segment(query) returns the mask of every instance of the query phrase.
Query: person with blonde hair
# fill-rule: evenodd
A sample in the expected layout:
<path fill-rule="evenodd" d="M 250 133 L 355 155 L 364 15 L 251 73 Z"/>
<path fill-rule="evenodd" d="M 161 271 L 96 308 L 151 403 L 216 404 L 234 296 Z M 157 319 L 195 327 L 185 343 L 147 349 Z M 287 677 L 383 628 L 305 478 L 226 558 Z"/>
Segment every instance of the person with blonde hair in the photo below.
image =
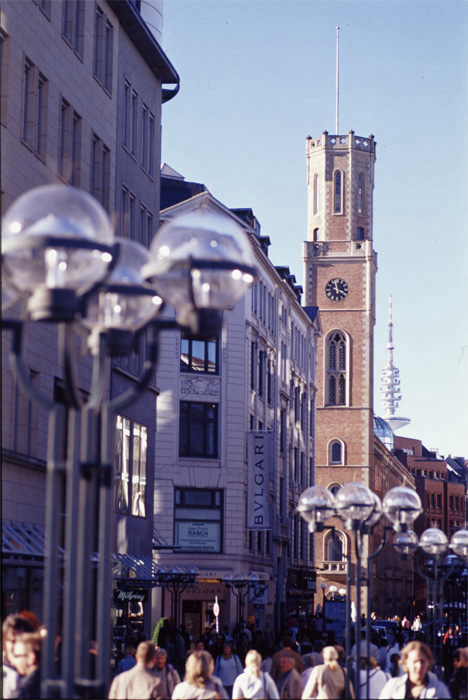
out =
<path fill-rule="evenodd" d="M 232 694 L 233 700 L 241 698 L 257 698 L 266 700 L 271 699 L 279 700 L 279 694 L 275 684 L 269 673 L 261 671 L 262 657 L 256 650 L 250 650 L 247 654 L 245 660 L 245 670 L 235 679 Z"/>
<path fill-rule="evenodd" d="M 443 682 L 438 680 L 437 676 L 429 671 L 434 663 L 431 649 L 421 641 L 411 641 L 401 651 L 401 663 L 405 673 L 401 676 L 394 677 L 387 682 L 378 698 L 385 700 L 412 698 L 446 698 L 451 698 L 449 690 Z"/>
<path fill-rule="evenodd" d="M 322 651 L 324 663 L 314 667 L 302 695 L 302 698 L 315 698 L 323 700 L 336 700 L 342 697 L 345 689 L 346 681 L 346 671 L 338 664 L 338 653 L 334 646 L 327 646 Z M 350 697 L 354 699 L 354 693 L 350 683 Z"/>
<path fill-rule="evenodd" d="M 174 700 L 187 700 L 191 699 L 202 700 L 228 699 L 228 696 L 220 680 L 213 675 L 214 667 L 214 662 L 213 658 L 209 652 L 202 650 L 197 650 L 190 654 L 186 663 L 186 672 L 184 680 L 175 687 L 171 697 Z"/>

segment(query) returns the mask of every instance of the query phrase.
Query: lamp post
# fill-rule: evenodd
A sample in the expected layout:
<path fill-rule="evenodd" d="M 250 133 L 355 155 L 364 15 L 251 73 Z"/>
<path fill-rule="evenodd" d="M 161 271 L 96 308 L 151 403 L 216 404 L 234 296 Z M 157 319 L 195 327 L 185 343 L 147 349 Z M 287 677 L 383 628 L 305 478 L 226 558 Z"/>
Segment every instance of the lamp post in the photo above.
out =
<path fill-rule="evenodd" d="M 359 678 L 361 648 L 360 639 L 362 565 L 364 555 L 364 536 L 368 535 L 379 521 L 384 513 L 392 521 L 395 532 L 406 532 L 410 523 L 418 516 L 422 509 L 418 495 L 411 489 L 404 487 L 396 487 L 388 492 L 382 505 L 376 494 L 361 483 L 348 483 L 341 487 L 335 496 L 327 489 L 318 485 L 306 489 L 300 496 L 297 510 L 308 523 L 310 533 L 324 531 L 326 520 L 337 515 L 344 523 L 344 528 L 352 532 L 356 564 L 354 576 L 354 584 L 356 592 L 356 632 L 354 662 L 356 677 Z M 351 588 L 353 581 L 351 566 L 351 556 L 347 555 L 348 564 L 347 573 L 346 630 L 346 645 L 347 667 L 345 694 L 349 697 L 349 682 L 351 666 Z M 366 559 L 368 572 L 369 560 L 382 552 L 384 540 L 374 554 L 367 555 Z M 360 699 L 360 684 L 355 683 L 355 698 Z M 367 674 L 367 688 L 369 681 L 369 668 Z M 367 592 L 369 612 L 369 588 Z"/>
<path fill-rule="evenodd" d="M 327 583 L 321 582 L 320 587 L 322 590 L 323 597 L 322 610 L 322 633 L 326 632 L 325 631 L 325 625 L 326 619 L 325 615 L 326 609 L 326 600 L 325 591 L 327 587 Z"/>
<path fill-rule="evenodd" d="M 247 576 L 241 574 L 237 574 L 233 576 L 227 574 L 223 580 L 226 588 L 231 589 L 236 598 L 236 603 L 237 613 L 236 611 L 237 625 L 238 629 L 240 629 L 240 625 L 244 618 L 244 610 L 245 598 L 250 588 L 254 588 L 258 583 L 258 578 L 254 573 Z"/>
<path fill-rule="evenodd" d="M 174 631 L 178 630 L 179 623 L 180 603 L 181 595 L 189 586 L 193 586 L 199 574 L 198 568 L 194 567 L 187 569 L 183 567 L 175 567 L 168 569 L 162 567 L 157 570 L 155 578 L 158 584 L 166 588 L 171 595 L 171 615 Z"/>
<path fill-rule="evenodd" d="M 8 291 L 7 306 L 16 298 L 22 302 L 21 318 L 3 319 L 3 327 L 12 332 L 11 364 L 22 387 L 49 412 L 49 421 L 46 484 L 46 552 L 43 615 L 47 634 L 42 663 L 42 696 L 69 698 L 85 693 L 90 697 L 103 697 L 107 694 L 110 656 L 110 625 L 112 497 L 115 415 L 138 398 L 150 383 L 157 363 L 160 331 L 184 327 L 193 333 L 215 333 L 221 329 L 223 311 L 242 297 L 255 272 L 250 244 L 242 230 L 231 220 L 203 210 L 173 219 L 156 233 L 149 251 L 133 241 L 115 239 L 109 217 L 99 203 L 84 191 L 62 185 L 36 187 L 18 198 L 5 214 L 2 229 L 2 274 Z M 64 430 L 60 403 L 35 387 L 21 358 L 28 324 L 40 322 L 57 325 L 59 371 L 65 381 L 66 457 L 61 456 L 61 441 Z M 143 330 L 147 330 L 148 348 L 141 376 L 132 388 L 121 395 L 105 400 L 109 356 L 124 355 L 137 348 L 137 342 Z M 92 359 L 92 378 L 87 399 L 83 399 L 77 380 L 76 337 L 87 333 L 88 352 Z M 97 639 L 98 652 L 95 679 L 88 665 L 88 650 L 91 639 Z M 58 623 L 62 622 L 62 649 L 59 671 L 55 662 L 55 636 Z M 165 301 L 176 309 L 176 321 L 160 317 Z M 63 578 L 58 544 L 65 550 Z"/>

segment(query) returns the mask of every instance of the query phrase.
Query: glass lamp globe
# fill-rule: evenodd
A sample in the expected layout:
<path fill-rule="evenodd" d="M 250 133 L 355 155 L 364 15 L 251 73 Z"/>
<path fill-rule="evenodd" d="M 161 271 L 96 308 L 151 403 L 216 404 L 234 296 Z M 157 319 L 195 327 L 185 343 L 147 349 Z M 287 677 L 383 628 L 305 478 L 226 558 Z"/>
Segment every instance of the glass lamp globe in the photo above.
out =
<path fill-rule="evenodd" d="M 422 534 L 420 538 L 420 546 L 426 554 L 438 557 L 445 553 L 448 547 L 448 539 L 444 532 L 436 528 L 427 528 Z"/>
<path fill-rule="evenodd" d="M 257 584 L 258 586 L 258 576 L 255 574 L 250 574 L 248 577 L 248 579 L 249 587 L 254 588 Z"/>
<path fill-rule="evenodd" d="M 411 488 L 399 486 L 391 489 L 385 496 L 383 502 L 383 510 L 388 519 L 392 522 L 395 530 L 400 531 L 407 529 L 419 515 L 422 511 L 421 501 L 419 495 Z"/>
<path fill-rule="evenodd" d="M 152 260 L 145 270 L 145 277 L 151 280 L 159 294 L 179 311 L 187 308 L 223 310 L 232 305 L 245 294 L 247 288 L 254 279 L 255 268 L 252 250 L 247 236 L 239 225 L 230 217 L 201 208 L 174 218 L 162 226 L 152 241 L 150 248 Z"/>
<path fill-rule="evenodd" d="M 419 545 L 418 537 L 415 532 L 411 530 L 397 533 L 393 540 L 393 548 L 404 558 L 409 558 L 413 556 L 417 550 Z"/>
<path fill-rule="evenodd" d="M 376 504 L 373 493 L 363 484 L 350 482 L 341 487 L 336 495 L 336 509 L 337 515 L 344 521 L 346 529 L 360 529 L 363 524 L 373 514 Z"/>
<path fill-rule="evenodd" d="M 305 490 L 301 495 L 296 510 L 309 524 L 309 531 L 313 532 L 322 530 L 325 521 L 334 515 L 335 509 L 335 499 L 332 493 L 327 489 L 321 486 L 314 486 Z"/>
<path fill-rule="evenodd" d="M 223 581 L 226 587 L 228 587 L 232 586 L 233 580 L 233 578 L 231 574 L 227 574 L 226 576 L 225 574 Z"/>
<path fill-rule="evenodd" d="M 83 324 L 92 329 L 110 329 L 136 331 L 145 325 L 161 308 L 162 300 L 160 296 L 156 295 L 153 288 L 144 282 L 142 275 L 142 269 L 149 261 L 149 251 L 138 243 L 128 239 L 117 239 L 119 253 L 117 262 L 107 280 L 87 301 L 86 315 L 83 319 Z"/>
<path fill-rule="evenodd" d="M 19 294 L 26 296 L 32 294 L 42 285 L 50 289 L 70 289 L 79 292 L 90 287 L 105 275 L 111 258 L 109 247 L 113 241 L 113 231 L 109 217 L 100 204 L 84 190 L 62 185 L 47 185 L 35 188 L 20 196 L 6 212 L 2 228 L 3 268 L 6 275 Z"/>
<path fill-rule="evenodd" d="M 242 587 L 246 584 L 247 580 L 245 576 L 242 574 L 236 574 L 233 579 L 233 582 L 234 586 L 238 587 Z"/>
<path fill-rule="evenodd" d="M 371 530 L 380 520 L 382 516 L 383 511 L 382 510 L 382 504 L 379 496 L 375 493 L 371 491 L 372 496 L 374 501 L 374 508 L 371 514 L 365 521 L 365 525 L 368 530 Z"/>
<path fill-rule="evenodd" d="M 450 547 L 454 553 L 463 558 L 466 559 L 468 558 L 468 530 L 459 530 L 453 534 L 450 543 Z"/>

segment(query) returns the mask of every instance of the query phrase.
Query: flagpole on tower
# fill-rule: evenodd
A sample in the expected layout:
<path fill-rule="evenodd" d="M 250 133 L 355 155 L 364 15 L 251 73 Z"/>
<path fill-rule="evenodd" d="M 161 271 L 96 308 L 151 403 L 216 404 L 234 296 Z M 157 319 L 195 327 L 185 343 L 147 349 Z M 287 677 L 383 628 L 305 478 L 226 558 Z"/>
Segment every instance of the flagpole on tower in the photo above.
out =
<path fill-rule="evenodd" d="M 336 33 L 337 31 L 336 40 L 336 132 L 335 132 L 338 136 L 339 132 L 339 31 L 340 27 L 336 27 Z"/>

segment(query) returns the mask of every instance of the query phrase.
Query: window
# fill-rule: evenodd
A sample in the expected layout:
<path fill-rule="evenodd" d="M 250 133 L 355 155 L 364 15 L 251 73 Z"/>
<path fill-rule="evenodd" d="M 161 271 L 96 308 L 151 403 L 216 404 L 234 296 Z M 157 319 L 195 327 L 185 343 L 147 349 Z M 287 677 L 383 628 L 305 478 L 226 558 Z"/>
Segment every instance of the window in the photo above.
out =
<path fill-rule="evenodd" d="M 103 206 L 109 212 L 110 198 L 110 150 L 96 134 L 93 134 L 92 147 L 92 161 L 91 184 L 91 193 Z"/>
<path fill-rule="evenodd" d="M 347 392 L 347 384 L 348 378 L 347 365 L 348 361 L 347 356 L 347 340 L 345 334 L 339 331 L 335 331 L 329 337 L 326 346 L 326 352 L 325 356 L 326 366 L 326 374 L 327 392 L 326 401 L 328 406 L 346 406 L 348 401 Z"/>
<path fill-rule="evenodd" d="M 147 440 L 147 427 L 118 415 L 116 419 L 116 434 L 114 463 L 115 479 L 115 512 L 146 518 L 146 494 Z M 131 493 L 129 492 L 131 484 Z"/>
<path fill-rule="evenodd" d="M 313 214 L 314 216 L 318 214 L 319 208 L 319 177 L 318 173 L 314 174 L 313 197 Z"/>
<path fill-rule="evenodd" d="M 112 93 L 112 74 L 113 52 L 113 27 L 100 7 L 96 6 L 95 30 L 94 45 L 94 75 L 98 81 L 107 92 Z"/>
<path fill-rule="evenodd" d="M 357 240 L 360 241 L 364 240 L 365 238 L 364 228 L 362 227 L 358 227 L 357 230 Z"/>
<path fill-rule="evenodd" d="M 251 346 L 250 369 L 250 389 L 255 390 L 256 383 L 257 349 L 257 345 L 256 341 L 251 341 Z"/>
<path fill-rule="evenodd" d="M 222 490 L 206 489 L 175 488 L 174 543 L 184 550 L 189 550 L 209 552 L 222 552 L 223 502 L 223 494 Z"/>
<path fill-rule="evenodd" d="M 363 174 L 359 174 L 358 177 L 357 203 L 357 209 L 358 213 L 362 214 L 363 212 L 363 204 L 364 182 L 364 178 Z"/>
<path fill-rule="evenodd" d="M 329 444 L 329 464 L 336 464 L 340 465 L 344 464 L 344 443 L 340 440 L 332 440 Z"/>
<path fill-rule="evenodd" d="M 211 458 L 218 458 L 218 405 L 216 404 L 197 402 L 183 402 L 180 403 L 180 420 L 179 453 L 180 457 Z"/>
<path fill-rule="evenodd" d="M 85 5 L 84 0 L 64 0 L 63 7 L 63 37 L 80 57 L 83 57 L 84 27 L 84 19 Z"/>
<path fill-rule="evenodd" d="M 325 535 L 325 544 L 324 548 L 325 558 L 326 561 L 342 561 L 344 558 L 344 539 L 341 533 L 340 533 L 335 530 L 330 532 Z"/>
<path fill-rule="evenodd" d="M 6 124 L 7 112 L 7 85 L 8 81 L 9 47 L 8 36 L 0 27 L 0 79 L 1 101 L 1 119 L 2 123 Z"/>
<path fill-rule="evenodd" d="M 144 247 L 149 247 L 152 239 L 153 229 L 153 214 L 144 204 L 140 204 L 140 214 L 139 237 L 139 241 Z"/>
<path fill-rule="evenodd" d="M 449 495 L 449 510 L 452 511 L 453 511 L 454 507 L 454 498 L 452 494 L 450 497 Z"/>
<path fill-rule="evenodd" d="M 334 173 L 334 189 L 333 193 L 334 197 L 333 204 L 333 210 L 335 214 L 344 214 L 344 173 L 340 170 L 336 170 Z"/>
<path fill-rule="evenodd" d="M 149 109 L 147 105 L 143 103 L 142 108 L 142 119 L 141 142 L 141 163 L 142 167 L 150 176 L 154 176 L 154 158 L 155 136 L 155 116 Z"/>
<path fill-rule="evenodd" d="M 219 374 L 218 351 L 218 338 L 212 338 L 208 340 L 203 340 L 190 337 L 181 337 L 180 364 L 180 368 L 182 372 L 199 372 L 215 374 Z"/>
<path fill-rule="evenodd" d="M 132 87 L 129 81 L 125 79 L 124 90 L 123 137 L 123 146 L 134 156 L 136 156 L 137 132 L 138 102 L 138 94 Z"/>
<path fill-rule="evenodd" d="M 265 365 L 266 351 L 260 351 L 259 354 L 258 382 L 258 393 L 260 397 L 264 397 L 265 373 Z"/>
<path fill-rule="evenodd" d="M 313 231 L 313 241 L 315 242 L 319 240 L 319 228 L 315 228 Z"/>
<path fill-rule="evenodd" d="M 436 500 L 437 504 L 437 509 L 441 509 L 441 494 L 437 494 Z"/>
<path fill-rule="evenodd" d="M 284 454 L 286 449 L 286 410 L 281 408 L 280 421 L 280 452 Z"/>
<path fill-rule="evenodd" d="M 273 369 L 273 365 L 272 360 L 268 359 L 267 364 L 267 401 L 270 406 L 272 403 L 272 391 Z"/>
<path fill-rule="evenodd" d="M 76 113 L 68 102 L 62 98 L 61 107 L 59 159 L 59 172 L 60 176 L 64 181 L 73 186 L 79 187 L 80 183 L 81 130 L 81 117 Z"/>
<path fill-rule="evenodd" d="M 435 495 L 436 494 L 432 493 L 430 495 L 430 505 L 431 509 L 434 509 L 435 507 Z"/>
<path fill-rule="evenodd" d="M 22 140 L 37 156 L 44 160 L 46 153 L 47 123 L 47 111 L 48 82 L 46 78 L 28 58 L 25 58 L 24 67 L 23 111 L 22 130 Z"/>
<path fill-rule="evenodd" d="M 47 18 L 50 19 L 51 1 L 52 0 L 34 0 L 35 4 L 37 4 L 39 8 L 43 11 Z"/>

